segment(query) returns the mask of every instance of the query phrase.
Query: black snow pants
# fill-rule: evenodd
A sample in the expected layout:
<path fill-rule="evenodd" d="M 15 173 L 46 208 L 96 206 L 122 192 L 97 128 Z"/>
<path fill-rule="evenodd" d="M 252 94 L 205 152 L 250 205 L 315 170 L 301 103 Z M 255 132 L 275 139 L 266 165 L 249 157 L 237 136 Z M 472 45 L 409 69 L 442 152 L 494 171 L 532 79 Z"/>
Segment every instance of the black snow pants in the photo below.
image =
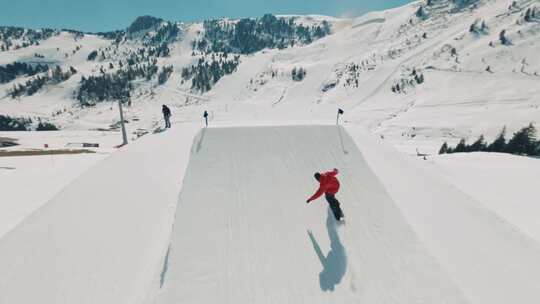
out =
<path fill-rule="evenodd" d="M 335 198 L 335 195 L 329 193 L 325 193 L 325 197 L 330 206 L 331 209 L 334 215 L 335 219 L 339 221 L 344 215 L 342 210 L 341 210 L 339 201 Z"/>

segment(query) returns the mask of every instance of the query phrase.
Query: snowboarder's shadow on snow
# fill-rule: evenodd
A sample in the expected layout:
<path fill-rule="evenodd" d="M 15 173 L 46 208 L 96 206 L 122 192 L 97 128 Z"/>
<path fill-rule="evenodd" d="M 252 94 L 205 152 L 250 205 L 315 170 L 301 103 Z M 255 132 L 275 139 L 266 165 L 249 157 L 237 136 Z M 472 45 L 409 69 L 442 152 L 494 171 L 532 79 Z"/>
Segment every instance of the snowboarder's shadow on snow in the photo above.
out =
<path fill-rule="evenodd" d="M 330 246 L 330 250 L 326 256 L 323 253 L 312 232 L 308 230 L 308 235 L 311 241 L 315 251 L 323 267 L 323 269 L 319 275 L 320 288 L 324 291 L 334 291 L 335 287 L 340 283 L 345 274 L 347 266 L 347 258 L 345 249 L 339 238 L 337 231 L 337 224 L 329 208 L 326 224 L 331 244 Z"/>
<path fill-rule="evenodd" d="M 153 134 L 157 134 L 162 133 L 166 131 L 166 128 L 159 127 L 157 128 L 153 131 Z"/>

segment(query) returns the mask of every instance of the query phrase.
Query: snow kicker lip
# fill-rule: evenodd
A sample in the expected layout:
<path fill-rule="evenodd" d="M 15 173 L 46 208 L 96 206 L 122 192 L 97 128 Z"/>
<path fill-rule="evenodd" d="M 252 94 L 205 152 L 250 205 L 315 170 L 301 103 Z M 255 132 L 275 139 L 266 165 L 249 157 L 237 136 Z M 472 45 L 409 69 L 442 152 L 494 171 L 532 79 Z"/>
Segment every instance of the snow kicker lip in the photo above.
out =
<path fill-rule="evenodd" d="M 240 127 L 203 129 L 195 139 L 178 206 L 168 257 L 167 273 L 157 302 L 167 304 L 180 302 L 191 303 L 265 303 L 272 300 L 282 303 L 326 303 L 330 300 L 339 303 L 366 301 L 372 303 L 390 302 L 398 298 L 407 303 L 467 303 L 461 293 L 424 248 L 365 161 L 361 153 L 345 130 L 337 126 L 283 126 L 279 127 Z M 337 226 L 327 214 L 328 208 L 323 199 L 306 206 L 305 200 L 317 187 L 313 172 L 339 167 L 342 189 L 337 196 L 348 216 L 347 226 Z"/>

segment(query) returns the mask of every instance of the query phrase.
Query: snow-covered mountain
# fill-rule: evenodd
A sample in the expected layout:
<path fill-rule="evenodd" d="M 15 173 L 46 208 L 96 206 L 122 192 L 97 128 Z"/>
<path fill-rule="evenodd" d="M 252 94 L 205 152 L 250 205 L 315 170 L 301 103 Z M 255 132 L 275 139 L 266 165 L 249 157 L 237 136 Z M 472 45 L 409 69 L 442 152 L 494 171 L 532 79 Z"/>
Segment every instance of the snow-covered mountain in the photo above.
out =
<path fill-rule="evenodd" d="M 255 121 L 310 121 L 333 120 L 338 106 L 346 111 L 345 120 L 363 126 L 404 148 L 419 147 L 427 152 L 434 152 L 443 141 L 456 142 L 461 138 L 473 139 L 484 133 L 489 140 L 505 126 L 512 131 L 539 120 L 540 60 L 536 55 L 540 47 L 540 22 L 538 1 L 525 0 L 459 1 L 418 1 L 402 7 L 349 19 L 320 16 L 265 16 L 255 19 L 232 20 L 226 19 L 192 23 L 171 22 L 149 16 L 139 17 L 127 30 L 87 35 L 76 31 L 39 31 L 2 29 L 2 49 L 0 63 L 4 77 L 0 85 L 0 115 L 45 120 L 63 129 L 108 129 L 118 121 L 117 112 L 110 102 L 120 99 L 127 103 L 127 118 L 131 129 L 153 130 L 160 121 L 160 104 L 172 104 L 175 121 L 199 120 L 201 111 L 208 110 L 216 121 L 232 120 L 239 115 Z M 50 70 L 31 73 L 25 70 L 9 69 L 14 63 L 25 63 L 33 67 L 46 65 Z"/>

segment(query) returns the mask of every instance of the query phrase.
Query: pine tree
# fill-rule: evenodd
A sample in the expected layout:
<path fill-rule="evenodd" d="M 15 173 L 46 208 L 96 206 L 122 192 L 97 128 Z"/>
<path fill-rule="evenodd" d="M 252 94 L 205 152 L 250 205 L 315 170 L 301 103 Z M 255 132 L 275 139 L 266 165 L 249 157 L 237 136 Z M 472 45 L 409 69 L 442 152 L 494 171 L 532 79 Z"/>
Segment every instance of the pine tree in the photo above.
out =
<path fill-rule="evenodd" d="M 439 151 L 440 156 L 442 154 L 447 154 L 448 152 L 448 146 L 447 142 L 444 142 Z"/>
<path fill-rule="evenodd" d="M 38 127 L 37 125 L 36 131 L 58 131 L 59 129 L 58 127 L 51 123 L 47 122 L 39 122 Z"/>
<path fill-rule="evenodd" d="M 510 139 L 506 147 L 506 152 L 514 154 L 523 155 L 535 155 L 538 148 L 536 138 L 536 129 L 532 123 L 528 126 L 523 128 L 519 131 L 515 133 L 512 139 Z"/>
<path fill-rule="evenodd" d="M 505 139 L 506 131 L 506 127 L 503 127 L 503 128 L 494 142 L 490 144 L 487 148 L 487 151 L 492 152 L 497 152 L 501 153 L 505 151 L 506 149 L 506 137 Z"/>
<path fill-rule="evenodd" d="M 470 146 L 468 148 L 469 151 L 472 152 L 477 152 L 486 151 L 487 149 L 487 145 L 486 143 L 483 135 L 481 135 L 476 142 L 475 142 Z"/>
<path fill-rule="evenodd" d="M 416 12 L 416 17 L 420 18 L 421 19 L 425 18 L 426 17 L 426 13 L 424 8 L 421 5 Z"/>
<path fill-rule="evenodd" d="M 92 61 L 96 59 L 98 55 L 98 52 L 96 50 L 92 51 L 88 56 L 87 59 L 88 61 Z"/>
<path fill-rule="evenodd" d="M 477 32 L 476 23 L 476 22 L 472 24 L 471 25 L 469 29 L 470 34 L 471 33 L 475 33 Z"/>
<path fill-rule="evenodd" d="M 526 22 L 530 22 L 531 20 L 531 8 L 528 8 L 525 14 L 524 19 Z"/>
<path fill-rule="evenodd" d="M 453 151 L 454 153 L 458 153 L 467 152 L 467 148 L 468 148 L 466 144 L 465 139 L 461 139 L 457 146 L 456 147 Z"/>
<path fill-rule="evenodd" d="M 486 23 L 484 22 L 486 21 L 482 21 L 481 27 L 481 31 L 485 33 L 489 29 Z"/>
<path fill-rule="evenodd" d="M 509 44 L 509 41 L 506 36 L 506 30 L 502 30 L 499 35 L 499 39 L 502 44 L 505 45 Z"/>
<path fill-rule="evenodd" d="M 161 72 L 158 75 L 158 84 L 162 85 L 162 84 L 166 83 L 173 71 L 173 67 L 172 65 L 170 66 L 165 66 L 163 67 Z"/>

